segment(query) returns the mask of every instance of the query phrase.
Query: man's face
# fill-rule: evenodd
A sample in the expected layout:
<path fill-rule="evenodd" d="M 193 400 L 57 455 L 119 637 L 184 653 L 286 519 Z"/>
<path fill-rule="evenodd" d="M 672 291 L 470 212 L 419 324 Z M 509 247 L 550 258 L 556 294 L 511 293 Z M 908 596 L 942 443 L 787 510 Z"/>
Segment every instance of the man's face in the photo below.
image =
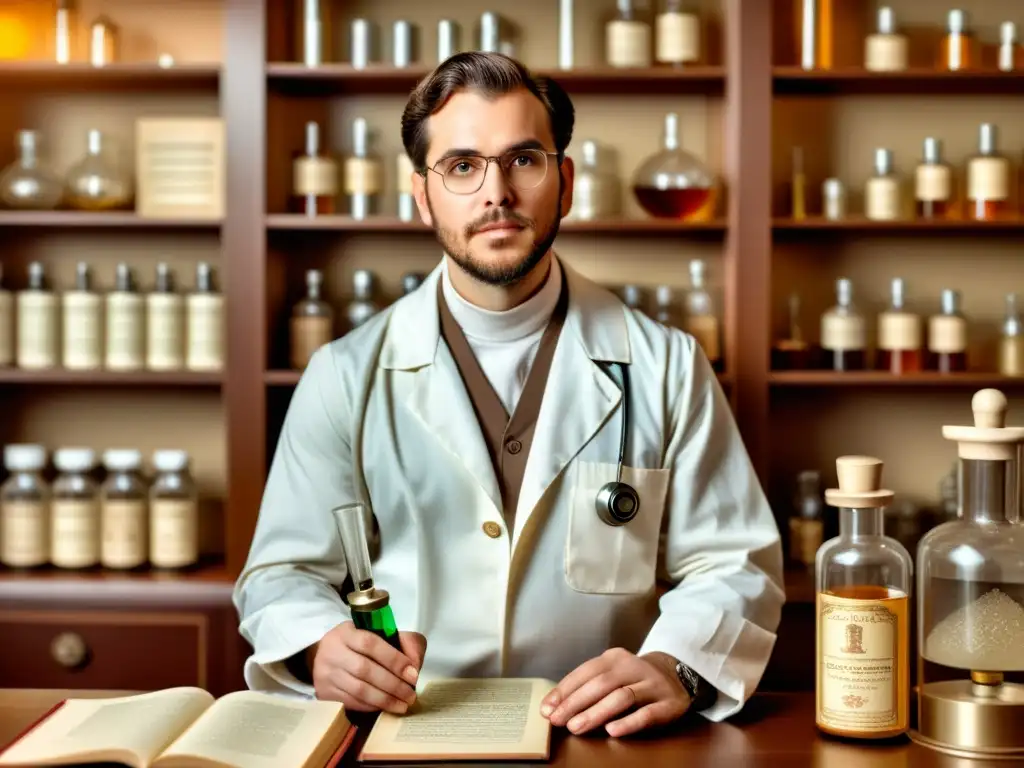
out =
<path fill-rule="evenodd" d="M 570 210 L 572 191 L 572 165 L 568 158 L 560 168 L 554 155 L 547 156 L 547 173 L 539 185 L 530 189 L 519 189 L 509 181 L 518 178 L 519 171 L 506 172 L 500 163 L 488 162 L 481 189 L 465 195 L 450 192 L 440 174 L 428 169 L 426 177 L 414 176 L 415 195 L 422 219 L 433 228 L 445 252 L 472 277 L 491 285 L 512 285 L 525 277 L 549 250 L 557 234 L 561 218 Z M 473 166 L 483 167 L 483 157 L 505 157 L 508 164 L 526 167 L 531 157 L 517 154 L 517 150 L 533 149 L 554 153 L 555 145 L 547 113 L 541 101 L 524 89 L 489 99 L 469 90 L 457 93 L 428 122 L 429 145 L 425 165 L 440 172 L 450 169 L 457 175 L 471 176 Z"/>

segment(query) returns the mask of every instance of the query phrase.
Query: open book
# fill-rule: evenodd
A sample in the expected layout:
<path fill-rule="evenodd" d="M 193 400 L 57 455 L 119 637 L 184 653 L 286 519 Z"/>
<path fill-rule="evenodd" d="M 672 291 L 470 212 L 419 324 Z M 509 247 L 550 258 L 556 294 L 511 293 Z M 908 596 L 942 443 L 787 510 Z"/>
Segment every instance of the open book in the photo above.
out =
<path fill-rule="evenodd" d="M 214 768 L 321 768 L 336 761 L 348 746 L 355 732 L 340 703 L 279 697 L 272 694 L 247 691 L 234 692 L 217 699 L 201 688 L 178 687 L 135 695 L 103 699 L 67 699 L 0 753 L 0 766 L 36 766 L 107 762 L 138 768 Z"/>
<path fill-rule="evenodd" d="M 361 761 L 492 760 L 550 760 L 551 724 L 540 712 L 541 700 L 556 684 L 548 680 L 528 678 L 485 678 L 481 679 L 439 679 L 426 684 L 409 710 L 400 716 L 384 712 L 376 720 L 359 755 Z"/>

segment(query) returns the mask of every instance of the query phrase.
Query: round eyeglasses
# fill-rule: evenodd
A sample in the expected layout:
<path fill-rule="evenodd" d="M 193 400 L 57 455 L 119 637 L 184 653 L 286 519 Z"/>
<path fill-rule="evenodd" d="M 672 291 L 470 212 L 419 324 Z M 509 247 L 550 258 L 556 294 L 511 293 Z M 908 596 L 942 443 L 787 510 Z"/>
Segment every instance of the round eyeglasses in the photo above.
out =
<path fill-rule="evenodd" d="M 509 151 L 498 157 L 487 157 L 476 155 L 446 157 L 428 169 L 440 175 L 446 189 L 455 194 L 464 195 L 476 193 L 483 185 L 489 165 L 493 161 L 499 164 L 509 184 L 522 192 L 540 186 L 546 177 L 548 169 L 549 157 L 558 157 L 558 153 L 535 149 L 519 149 Z"/>

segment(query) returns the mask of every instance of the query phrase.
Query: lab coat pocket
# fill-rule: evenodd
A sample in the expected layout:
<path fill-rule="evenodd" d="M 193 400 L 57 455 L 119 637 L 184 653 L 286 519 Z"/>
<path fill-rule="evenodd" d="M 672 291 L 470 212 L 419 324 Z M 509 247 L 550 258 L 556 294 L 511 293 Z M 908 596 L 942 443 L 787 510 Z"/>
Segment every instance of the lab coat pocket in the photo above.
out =
<path fill-rule="evenodd" d="M 630 485 L 637 491 L 640 501 L 639 511 L 632 521 L 620 526 L 612 526 L 602 521 L 597 512 L 596 501 L 599 491 L 607 483 L 616 480 L 617 464 L 577 461 L 569 509 L 569 518 L 565 552 L 565 570 L 567 582 L 575 591 L 598 594 L 643 594 L 654 588 L 660 537 L 660 530 L 670 478 L 670 469 L 640 469 L 623 466 L 621 481 Z"/>

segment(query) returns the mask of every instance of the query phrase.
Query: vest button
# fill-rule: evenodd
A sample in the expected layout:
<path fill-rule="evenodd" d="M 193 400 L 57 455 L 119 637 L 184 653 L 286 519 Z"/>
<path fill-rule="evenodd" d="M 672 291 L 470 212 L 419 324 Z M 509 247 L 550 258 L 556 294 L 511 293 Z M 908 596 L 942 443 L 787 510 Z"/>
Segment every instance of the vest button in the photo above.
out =
<path fill-rule="evenodd" d="M 521 442 L 517 440 L 513 439 L 506 442 L 506 448 L 510 454 L 515 455 L 520 453 L 523 447 Z"/>
<path fill-rule="evenodd" d="M 482 526 L 484 533 L 491 538 L 498 538 L 502 532 L 501 526 L 497 523 L 492 521 L 487 521 Z"/>

